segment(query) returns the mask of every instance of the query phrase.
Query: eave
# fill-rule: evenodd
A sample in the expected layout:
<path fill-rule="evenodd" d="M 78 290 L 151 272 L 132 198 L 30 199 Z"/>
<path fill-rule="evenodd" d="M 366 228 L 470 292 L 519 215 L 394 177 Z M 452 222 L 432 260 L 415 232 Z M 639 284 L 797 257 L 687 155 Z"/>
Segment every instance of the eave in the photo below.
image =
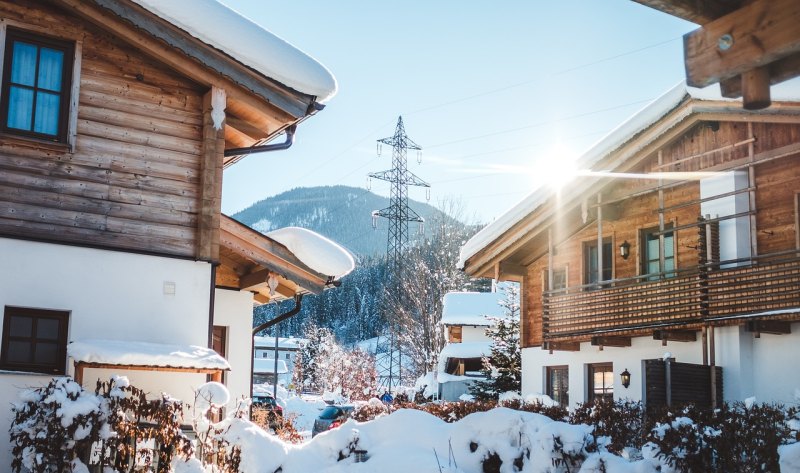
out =
<path fill-rule="evenodd" d="M 555 192 L 542 187 L 533 194 L 545 193 L 538 206 L 532 207 L 527 214 L 465 261 L 463 270 L 472 277 L 489 277 L 504 280 L 519 280 L 519 266 L 524 267 L 547 253 L 546 233 L 548 228 L 555 227 L 556 220 L 570 219 L 572 226 L 562 231 L 567 234 L 579 230 L 581 225 L 590 223 L 594 218 L 591 213 L 587 222 L 579 222 L 578 216 L 582 203 L 602 190 L 611 181 L 604 177 L 584 177 L 572 188 L 580 188 L 581 192 L 569 192 L 562 195 L 557 207 L 554 200 Z M 633 168 L 650 154 L 674 141 L 700 122 L 705 121 L 740 121 L 782 123 L 800 123 L 800 104 L 793 102 L 776 102 L 769 109 L 754 111 L 742 110 L 737 101 L 723 100 L 698 100 L 687 96 L 682 102 L 651 125 L 635 133 L 620 146 L 602 155 L 592 156 L 592 150 L 588 152 L 591 170 L 606 170 L 625 172 Z"/>
<path fill-rule="evenodd" d="M 323 105 L 318 104 L 315 97 L 301 93 L 275 81 L 242 64 L 223 52 L 195 38 L 188 33 L 129 0 L 48 0 L 49 2 L 91 22 L 108 33 L 126 42 L 183 75 L 208 88 L 215 87 L 224 89 L 227 97 L 226 102 L 225 148 L 248 147 L 269 142 L 286 129 L 322 109 Z M 227 166 L 238 160 L 237 155 L 224 158 L 223 165 Z"/>
<path fill-rule="evenodd" d="M 283 245 L 223 214 L 220 221 L 221 231 L 220 240 L 221 266 L 218 270 L 216 285 L 220 287 L 255 292 L 257 302 L 263 303 L 292 297 L 296 294 L 305 293 L 320 294 L 327 286 L 328 278 L 307 267 Z M 278 284 L 272 292 L 269 287 L 270 277 Z"/>
<path fill-rule="evenodd" d="M 770 86 L 800 75 L 800 30 L 796 26 L 800 20 L 800 4 L 795 0 L 633 0 L 639 3 L 679 18 L 702 25 L 684 36 L 684 58 L 687 82 L 691 86 L 702 87 L 719 82 L 724 96 L 730 98 L 743 97 L 742 106 L 747 109 L 759 109 L 768 107 L 771 103 Z"/>

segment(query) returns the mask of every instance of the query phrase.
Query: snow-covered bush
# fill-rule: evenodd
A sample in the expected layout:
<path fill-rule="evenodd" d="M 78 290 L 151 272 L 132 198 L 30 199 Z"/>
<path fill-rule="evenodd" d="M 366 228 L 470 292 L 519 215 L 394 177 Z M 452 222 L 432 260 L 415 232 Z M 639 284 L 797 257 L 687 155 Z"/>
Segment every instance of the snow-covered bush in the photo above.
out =
<path fill-rule="evenodd" d="M 645 434 L 644 425 L 644 411 L 642 403 L 628 400 L 616 400 L 600 399 L 593 402 L 584 403 L 573 409 L 569 417 L 570 423 L 577 424 L 585 424 L 594 426 L 594 436 L 603 439 L 600 443 L 610 452 L 618 454 L 628 447 L 641 448 Z"/>
<path fill-rule="evenodd" d="M 95 394 L 86 391 L 70 377 L 56 377 L 45 387 L 23 391 L 20 401 L 12 407 L 14 418 L 10 429 L 12 448 L 12 470 L 19 472 L 24 468 L 36 473 L 53 472 L 83 472 L 86 468 L 82 460 L 88 459 L 92 444 L 99 440 L 103 446 L 98 453 L 100 462 L 113 467 L 113 471 L 124 471 L 136 461 L 137 457 L 145 463 L 158 463 L 158 471 L 167 471 L 174 456 L 188 458 L 193 452 L 192 444 L 180 429 L 182 404 L 166 396 L 155 400 L 147 400 L 143 391 L 129 385 L 127 378 L 115 377 L 108 382 L 98 382 Z M 137 447 L 142 441 L 151 439 L 164 447 L 153 453 Z"/>

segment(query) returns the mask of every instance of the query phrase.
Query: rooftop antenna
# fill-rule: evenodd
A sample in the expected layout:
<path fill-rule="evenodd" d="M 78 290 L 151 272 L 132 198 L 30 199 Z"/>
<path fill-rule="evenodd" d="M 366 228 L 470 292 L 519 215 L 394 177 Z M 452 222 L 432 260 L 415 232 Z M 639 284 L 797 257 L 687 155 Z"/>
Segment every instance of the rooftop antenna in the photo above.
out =
<path fill-rule="evenodd" d="M 404 258 L 403 254 L 409 243 L 409 222 L 417 222 L 421 232 L 424 219 L 408 206 L 408 186 L 431 188 L 429 184 L 418 177 L 407 169 L 407 155 L 409 149 L 417 151 L 417 160 L 421 162 L 421 147 L 407 136 L 404 127 L 402 116 L 400 116 L 393 136 L 377 140 L 377 149 L 379 156 L 383 144 L 392 147 L 392 170 L 370 173 L 368 177 L 389 182 L 391 186 L 389 207 L 372 212 L 374 227 L 379 216 L 389 220 L 389 227 L 387 243 L 387 256 L 390 282 L 389 289 L 398 297 L 398 306 L 404 306 L 405 290 L 401 282 Z M 396 320 L 392 320 L 390 329 L 389 356 L 383 358 L 388 360 L 388 374 L 380 376 L 382 385 L 391 393 L 392 388 L 401 384 L 402 370 L 402 355 L 396 334 L 399 328 Z"/>

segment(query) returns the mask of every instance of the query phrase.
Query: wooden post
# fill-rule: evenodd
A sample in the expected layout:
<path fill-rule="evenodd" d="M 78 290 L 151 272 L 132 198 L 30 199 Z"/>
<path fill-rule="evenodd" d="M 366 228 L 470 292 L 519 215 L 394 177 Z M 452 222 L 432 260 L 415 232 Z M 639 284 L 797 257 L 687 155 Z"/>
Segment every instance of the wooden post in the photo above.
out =
<path fill-rule="evenodd" d="M 215 370 L 211 375 L 211 379 L 212 381 L 221 383 L 222 381 L 222 370 Z"/>
<path fill-rule="evenodd" d="M 747 110 L 757 110 L 769 107 L 771 105 L 770 88 L 770 76 L 768 66 L 762 66 L 741 73 L 743 104 L 743 108 Z"/>
<path fill-rule="evenodd" d="M 548 292 L 553 290 L 553 249 L 554 249 L 552 233 L 552 226 L 548 228 L 548 234 L 547 232 L 548 239 L 548 264 L 547 287 Z"/>
<path fill-rule="evenodd" d="M 711 381 L 710 379 L 711 391 L 711 400 L 712 408 L 716 408 L 718 404 L 717 394 L 715 360 L 715 331 L 714 326 L 710 326 L 709 345 L 710 369 Z"/>
<path fill-rule="evenodd" d="M 598 231 L 597 240 L 597 267 L 598 274 L 597 276 L 598 288 L 603 280 L 603 250 L 602 217 L 602 198 L 601 193 L 597 193 L 597 233 Z"/>
<path fill-rule="evenodd" d="M 225 94 L 224 90 L 214 87 L 206 93 L 203 99 L 203 130 L 202 153 L 200 163 L 200 184 L 196 246 L 196 256 L 198 260 L 215 261 L 219 260 L 220 219 L 222 184 L 222 168 L 224 157 L 225 142 L 224 135 L 224 122 L 215 121 L 212 116 L 215 112 L 224 114 L 225 102 Z M 215 93 L 218 98 L 213 100 Z M 217 109 L 212 108 L 213 104 Z"/>
<path fill-rule="evenodd" d="M 81 362 L 75 362 L 74 365 L 75 369 L 75 373 L 74 380 L 75 380 L 77 384 L 82 385 L 83 380 L 84 368 L 84 364 Z"/>
<path fill-rule="evenodd" d="M 659 268 L 660 278 L 664 278 L 665 264 L 665 238 L 664 231 L 665 227 L 663 179 L 659 177 L 658 184 L 658 207 L 659 229 Z M 659 167 L 663 165 L 663 154 L 662 150 L 658 150 L 658 163 Z M 673 234 L 673 241 L 677 240 Z"/>
<path fill-rule="evenodd" d="M 757 230 L 756 207 L 756 202 L 755 187 L 756 185 L 754 159 L 754 143 L 752 140 L 748 145 L 748 151 L 749 159 L 751 164 L 748 167 L 748 184 L 749 190 L 748 194 L 749 200 L 749 206 L 748 210 L 752 212 L 749 218 L 750 222 L 750 233 L 751 257 L 758 256 L 757 239 L 758 232 Z M 753 138 L 753 126 L 752 122 L 748 122 L 748 138 Z"/>

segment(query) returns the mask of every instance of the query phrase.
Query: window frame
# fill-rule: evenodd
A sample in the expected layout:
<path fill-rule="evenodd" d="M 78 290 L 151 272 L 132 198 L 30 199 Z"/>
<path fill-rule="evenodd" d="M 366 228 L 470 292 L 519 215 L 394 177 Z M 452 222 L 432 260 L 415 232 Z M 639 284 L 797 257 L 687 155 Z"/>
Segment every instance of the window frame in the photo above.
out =
<path fill-rule="evenodd" d="M 613 362 L 603 362 L 601 363 L 595 363 L 587 364 L 587 401 L 593 401 L 599 398 L 608 397 L 609 400 L 613 401 L 614 397 L 614 379 Z M 595 373 L 599 371 L 610 373 L 611 384 L 602 386 L 603 392 L 599 394 L 595 392 L 595 385 L 594 381 Z"/>
<path fill-rule="evenodd" d="M 565 407 L 569 407 L 569 366 L 566 365 L 545 366 L 545 392 L 550 398 L 559 403 L 560 406 Z M 564 379 L 566 383 L 565 389 L 563 389 L 564 398 L 562 399 L 560 395 L 556 395 L 553 384 L 553 374 L 559 371 L 564 371 Z"/>
<path fill-rule="evenodd" d="M 603 262 L 599 262 L 603 269 L 604 274 L 608 270 L 608 279 L 604 279 L 599 281 L 592 281 L 589 274 L 596 274 L 597 271 L 591 271 L 591 248 L 597 248 L 597 238 L 582 243 L 582 261 L 583 269 L 582 273 L 584 285 L 595 285 L 599 287 L 604 287 L 606 281 L 610 281 L 614 279 L 614 251 L 613 242 L 611 237 L 604 237 L 602 240 L 603 250 L 603 259 L 608 258 L 608 267 L 602 266 Z"/>
<path fill-rule="evenodd" d="M 47 374 L 54 375 L 65 375 L 67 364 L 67 346 L 70 312 L 61 310 L 38 309 L 10 306 L 5 306 L 3 320 L 2 340 L 0 338 L 0 369 L 4 370 Z M 26 338 L 34 347 L 38 340 L 46 340 L 51 343 L 53 339 L 38 339 L 35 334 L 37 321 L 41 319 L 54 319 L 59 321 L 57 341 L 56 363 L 51 364 L 37 363 L 32 360 L 25 363 L 8 361 L 9 342 Z M 10 333 L 10 321 L 13 316 L 31 317 L 35 321 L 31 329 L 32 335 L 28 337 L 12 337 Z M 31 350 L 32 357 L 35 350 Z"/>
<path fill-rule="evenodd" d="M 8 26 L 5 29 L 2 41 L 3 49 L 0 95 L 0 133 L 57 144 L 70 145 L 71 111 L 75 91 L 73 85 L 77 45 L 75 41 L 55 37 L 21 28 Z M 62 51 L 64 55 L 61 74 L 61 87 L 58 93 L 60 99 L 58 117 L 58 132 L 54 135 L 8 127 L 9 98 L 11 85 L 11 59 L 12 43 L 16 40 L 34 44 L 37 48 L 46 47 Z M 36 68 L 38 72 L 39 59 L 37 54 Z M 35 92 L 34 94 L 34 115 L 35 113 Z M 32 113 L 32 121 L 36 118 Z M 34 92 L 38 89 L 34 86 Z"/>
<path fill-rule="evenodd" d="M 670 233 L 672 241 L 671 245 L 673 252 L 671 257 L 673 268 L 665 272 L 665 268 L 661 267 L 659 254 L 659 271 L 655 273 L 650 273 L 647 265 L 651 262 L 648 258 L 648 245 L 647 247 L 648 238 L 652 233 L 660 231 L 658 226 L 643 228 L 639 230 L 639 242 L 641 250 L 639 255 L 640 275 L 650 275 L 649 280 L 675 277 L 678 268 L 678 264 L 676 241 L 676 232 L 674 229 L 675 225 L 671 222 L 665 223 L 665 231 Z M 665 250 L 667 246 L 667 235 L 665 234 Z M 668 259 L 665 255 L 665 266 Z"/>

